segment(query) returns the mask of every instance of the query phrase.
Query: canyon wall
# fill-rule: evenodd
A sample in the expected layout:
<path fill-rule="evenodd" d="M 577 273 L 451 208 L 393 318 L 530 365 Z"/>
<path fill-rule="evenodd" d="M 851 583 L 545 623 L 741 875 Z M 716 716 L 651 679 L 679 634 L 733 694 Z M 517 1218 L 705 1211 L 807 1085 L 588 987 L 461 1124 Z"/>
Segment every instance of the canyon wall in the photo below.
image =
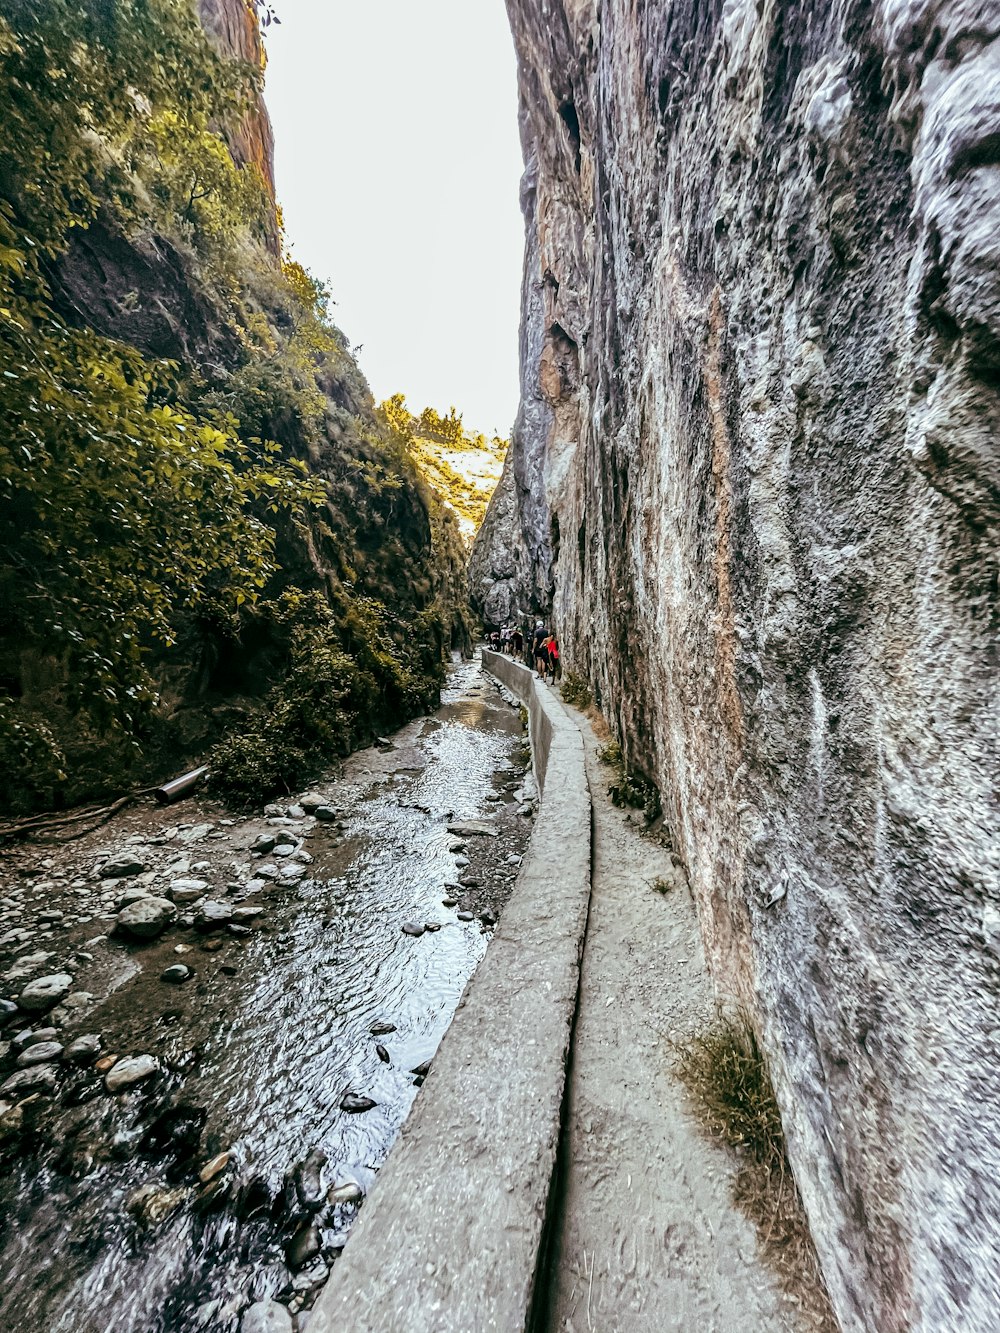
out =
<path fill-rule="evenodd" d="M 522 338 L 523 401 L 507 471 L 477 545 L 472 573 L 479 604 L 544 605 L 561 635 L 565 664 L 589 677 L 633 767 L 657 781 L 673 841 L 686 862 L 719 990 L 751 1008 L 767 1041 L 793 1165 L 834 1304 L 844 1329 L 973 1333 L 995 1328 L 1000 1290 L 1000 896 L 997 830 L 996 555 L 1000 508 L 1000 5 L 991 0 L 507 0 L 519 61 L 527 239 Z"/>

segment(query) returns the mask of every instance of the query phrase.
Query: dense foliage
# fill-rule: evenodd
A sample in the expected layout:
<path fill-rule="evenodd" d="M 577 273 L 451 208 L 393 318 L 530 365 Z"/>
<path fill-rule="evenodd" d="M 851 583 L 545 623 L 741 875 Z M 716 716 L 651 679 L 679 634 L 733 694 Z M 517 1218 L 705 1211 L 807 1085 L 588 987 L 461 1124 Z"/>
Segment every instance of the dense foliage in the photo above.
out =
<path fill-rule="evenodd" d="M 246 712 L 222 710 L 248 736 L 263 724 L 283 752 L 256 784 L 235 770 L 231 787 L 246 797 L 294 783 L 316 755 L 342 752 L 384 722 L 427 704 L 440 673 L 442 592 L 431 550 L 437 519 L 399 436 L 375 417 L 366 387 L 328 315 L 327 295 L 298 265 L 273 259 L 274 208 L 258 165 L 238 162 L 225 133 L 254 110 L 260 70 L 216 55 L 185 0 L 0 0 L 0 86 L 5 132 L 0 138 L 0 401 L 6 427 L 0 439 L 0 762 L 10 807 L 60 803 L 116 786 L 210 740 L 218 700 L 246 697 Z M 121 251 L 165 290 L 116 292 L 116 321 L 66 276 L 81 237 Z M 144 307 L 190 304 L 206 330 L 204 355 L 164 361 L 147 329 Z M 217 757 L 241 764 L 235 743 Z"/>

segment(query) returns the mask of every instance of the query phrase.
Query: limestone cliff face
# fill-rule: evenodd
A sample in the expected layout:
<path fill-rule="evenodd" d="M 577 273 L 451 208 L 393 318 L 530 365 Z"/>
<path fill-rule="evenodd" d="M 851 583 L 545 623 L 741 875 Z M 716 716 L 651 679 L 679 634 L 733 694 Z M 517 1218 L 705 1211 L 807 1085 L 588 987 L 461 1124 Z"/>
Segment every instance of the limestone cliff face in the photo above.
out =
<path fill-rule="evenodd" d="M 550 555 L 552 611 L 567 663 L 591 678 L 634 766 L 658 781 L 674 842 L 686 861 L 719 987 L 753 1007 L 767 1041 L 793 1163 L 837 1313 L 845 1329 L 976 1332 L 996 1327 L 1000 1241 L 1000 890 L 993 782 L 997 776 L 996 541 L 1000 517 L 1000 5 L 990 0 L 507 0 L 520 64 L 528 242 L 522 339 L 524 398 L 509 469 L 478 546 L 473 573 L 479 597 L 545 598 Z"/>

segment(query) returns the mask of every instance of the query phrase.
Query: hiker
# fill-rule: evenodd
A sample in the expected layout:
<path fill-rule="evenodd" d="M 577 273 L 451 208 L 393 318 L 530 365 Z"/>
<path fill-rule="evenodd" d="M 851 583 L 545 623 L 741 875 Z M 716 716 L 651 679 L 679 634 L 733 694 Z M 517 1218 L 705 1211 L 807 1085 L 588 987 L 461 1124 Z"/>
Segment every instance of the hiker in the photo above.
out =
<path fill-rule="evenodd" d="M 561 679 L 561 670 L 560 657 L 557 639 L 554 633 L 549 636 L 548 643 L 548 651 L 549 663 L 551 674 L 551 683 L 555 684 L 558 679 Z"/>
<path fill-rule="evenodd" d="M 532 653 L 534 666 L 538 675 L 543 678 L 547 667 L 548 655 L 545 645 L 547 633 L 541 620 L 537 619 L 532 641 Z"/>
<path fill-rule="evenodd" d="M 515 627 L 512 632 L 511 640 L 513 656 L 517 659 L 522 659 L 524 643 L 524 637 L 520 627 Z"/>

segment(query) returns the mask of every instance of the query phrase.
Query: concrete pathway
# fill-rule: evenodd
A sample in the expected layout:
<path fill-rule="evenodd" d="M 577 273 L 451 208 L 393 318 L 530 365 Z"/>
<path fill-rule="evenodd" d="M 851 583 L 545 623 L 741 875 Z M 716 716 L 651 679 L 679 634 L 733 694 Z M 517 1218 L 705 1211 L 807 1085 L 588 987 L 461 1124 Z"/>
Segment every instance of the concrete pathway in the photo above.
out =
<path fill-rule="evenodd" d="M 702 1027 L 712 1016 L 712 989 L 705 968 L 694 906 L 686 886 L 663 895 L 652 888 L 658 877 L 670 874 L 670 856 L 640 832 L 607 796 L 609 773 L 596 757 L 597 742 L 591 727 L 575 710 L 568 710 L 583 730 L 594 823 L 593 884 L 574 1043 L 564 1155 L 567 1165 L 545 1326 L 553 1333 L 775 1333 L 796 1328 L 795 1318 L 758 1258 L 754 1229 L 729 1200 L 730 1156 L 705 1140 L 686 1105 L 684 1090 L 671 1071 L 670 1038 Z"/>

